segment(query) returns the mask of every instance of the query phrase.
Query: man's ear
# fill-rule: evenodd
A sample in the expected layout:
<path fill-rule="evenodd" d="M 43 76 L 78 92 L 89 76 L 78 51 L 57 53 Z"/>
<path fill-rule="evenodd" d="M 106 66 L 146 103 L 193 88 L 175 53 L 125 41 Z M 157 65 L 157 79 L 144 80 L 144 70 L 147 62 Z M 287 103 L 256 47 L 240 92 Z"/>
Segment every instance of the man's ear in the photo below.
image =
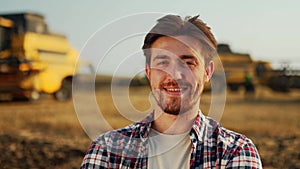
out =
<path fill-rule="evenodd" d="M 211 78 L 213 74 L 214 70 L 214 62 L 212 61 L 210 61 L 207 65 L 205 69 L 205 82 L 209 82 L 209 81 Z"/>
<path fill-rule="evenodd" d="M 145 69 L 146 75 L 148 79 L 149 81 L 150 79 L 150 69 L 149 64 L 146 64 Z"/>

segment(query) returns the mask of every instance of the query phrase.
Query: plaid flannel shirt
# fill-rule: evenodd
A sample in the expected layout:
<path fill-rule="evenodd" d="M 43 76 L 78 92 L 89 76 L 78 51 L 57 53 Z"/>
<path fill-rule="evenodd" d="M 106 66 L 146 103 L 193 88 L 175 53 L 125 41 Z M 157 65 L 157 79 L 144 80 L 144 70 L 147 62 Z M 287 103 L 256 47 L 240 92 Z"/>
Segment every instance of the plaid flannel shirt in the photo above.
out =
<path fill-rule="evenodd" d="M 226 129 L 222 127 L 219 123 L 205 116 L 199 111 L 194 123 L 190 132 L 190 136 L 192 147 L 191 155 L 190 164 L 190 168 L 196 169 L 205 168 L 210 168 L 251 169 L 262 168 L 261 161 L 257 149 L 251 140 L 242 135 Z M 81 167 L 82 169 L 91 168 L 98 168 L 102 169 L 109 168 L 126 168 L 131 169 L 136 168 L 147 169 L 148 161 L 147 155 L 148 151 L 148 136 L 153 118 L 153 113 L 143 120 L 121 129 L 110 131 L 100 136 L 93 142 L 83 160 Z"/>

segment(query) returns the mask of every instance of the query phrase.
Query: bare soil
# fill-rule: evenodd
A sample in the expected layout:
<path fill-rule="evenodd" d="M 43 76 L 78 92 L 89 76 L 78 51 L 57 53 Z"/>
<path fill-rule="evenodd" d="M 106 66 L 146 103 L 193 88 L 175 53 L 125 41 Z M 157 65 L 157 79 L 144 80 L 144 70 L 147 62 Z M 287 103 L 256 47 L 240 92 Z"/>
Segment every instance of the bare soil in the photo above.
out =
<path fill-rule="evenodd" d="M 73 101 L 59 102 L 55 100 L 50 96 L 44 95 L 40 101 L 34 102 L 19 101 L 9 102 L 0 102 L 0 168 L 79 168 L 83 157 L 88 147 L 92 141 L 82 128 L 76 114 Z M 226 104 L 221 121 L 222 125 L 227 128 L 244 134 L 254 142 L 258 149 L 263 162 L 264 168 L 300 168 L 300 104 L 300 91 L 293 91 L 289 93 L 277 93 L 265 88 L 259 88 L 254 98 L 245 98 L 242 90 L 235 93 L 228 91 L 227 94 Z M 119 114 L 110 95 L 110 89 L 106 87 L 99 87 L 95 94 L 96 101 L 101 111 L 103 116 L 110 126 L 117 128 L 124 126 L 132 122 Z M 148 100 L 149 92 L 148 87 L 134 87 L 129 90 L 131 103 L 138 111 L 148 111 L 150 107 Z M 201 108 L 204 112 L 208 112 L 210 104 L 210 93 L 204 93 L 201 102 Z M 94 96 L 89 93 L 81 90 L 79 94 L 82 98 Z M 99 128 L 99 134 L 104 131 Z M 83 106 L 90 107 L 89 103 Z M 78 100 L 74 104 L 80 104 Z M 118 96 L 117 92 L 114 96 Z"/>

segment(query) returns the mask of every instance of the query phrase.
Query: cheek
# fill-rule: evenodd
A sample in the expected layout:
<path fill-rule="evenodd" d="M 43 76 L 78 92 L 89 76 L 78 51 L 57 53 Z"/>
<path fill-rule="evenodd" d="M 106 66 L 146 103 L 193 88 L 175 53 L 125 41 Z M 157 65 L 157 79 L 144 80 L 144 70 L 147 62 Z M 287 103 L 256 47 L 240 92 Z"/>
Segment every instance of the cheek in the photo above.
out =
<path fill-rule="evenodd" d="M 193 80 L 198 83 L 201 84 L 203 84 L 205 82 L 206 74 L 205 70 L 203 69 L 195 69 L 197 70 L 193 70 Z"/>
<path fill-rule="evenodd" d="M 163 72 L 158 70 L 152 70 L 150 76 L 150 83 L 152 88 L 156 88 L 162 80 L 164 76 Z"/>
<path fill-rule="evenodd" d="M 158 86 L 157 80 L 156 79 L 152 77 L 150 83 L 152 89 L 156 89 Z"/>

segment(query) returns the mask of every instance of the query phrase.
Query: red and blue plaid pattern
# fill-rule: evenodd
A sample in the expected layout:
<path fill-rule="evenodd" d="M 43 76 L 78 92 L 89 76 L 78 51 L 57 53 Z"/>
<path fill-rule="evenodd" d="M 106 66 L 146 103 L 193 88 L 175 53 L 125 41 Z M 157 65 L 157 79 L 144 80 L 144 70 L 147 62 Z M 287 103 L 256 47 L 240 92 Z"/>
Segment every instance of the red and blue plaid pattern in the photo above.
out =
<path fill-rule="evenodd" d="M 195 169 L 199 169 L 203 168 L 207 169 L 216 168 L 241 169 L 253 169 L 262 168 L 261 161 L 257 149 L 251 140 L 242 135 L 226 129 L 222 127 L 219 123 L 210 118 L 206 117 L 199 110 L 199 113 L 190 132 L 190 137 L 192 145 L 191 159 L 186 159 L 190 161 L 190 168 Z M 93 168 L 98 168 L 102 169 L 111 168 L 146 169 L 148 164 L 148 160 L 147 156 L 148 152 L 148 136 L 153 118 L 153 113 L 152 113 L 143 120 L 121 129 L 110 131 L 100 136 L 93 142 L 83 160 L 81 167 L 82 169 Z"/>

